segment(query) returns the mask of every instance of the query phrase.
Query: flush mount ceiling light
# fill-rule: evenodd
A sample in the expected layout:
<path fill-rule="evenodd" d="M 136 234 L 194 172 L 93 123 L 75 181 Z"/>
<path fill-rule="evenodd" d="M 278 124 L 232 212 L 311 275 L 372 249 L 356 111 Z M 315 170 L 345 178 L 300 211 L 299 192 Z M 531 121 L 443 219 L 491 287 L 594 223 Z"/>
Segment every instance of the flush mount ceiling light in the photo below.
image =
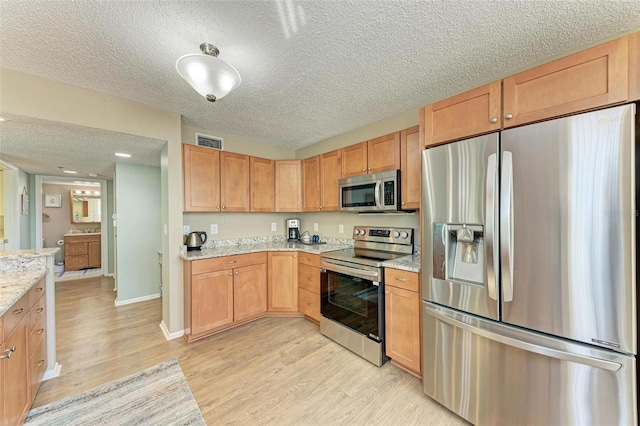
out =
<path fill-rule="evenodd" d="M 185 79 L 199 94 L 205 97 L 208 101 L 213 102 L 226 96 L 233 90 L 239 86 L 241 78 L 237 70 L 232 66 L 218 58 L 219 51 L 214 45 L 206 43 L 200 44 L 201 54 L 188 54 L 179 58 L 176 63 L 176 68 L 181 77 Z"/>
<path fill-rule="evenodd" d="M 130 154 L 117 152 L 113 155 L 120 157 L 126 158 L 130 158 L 131 156 Z"/>

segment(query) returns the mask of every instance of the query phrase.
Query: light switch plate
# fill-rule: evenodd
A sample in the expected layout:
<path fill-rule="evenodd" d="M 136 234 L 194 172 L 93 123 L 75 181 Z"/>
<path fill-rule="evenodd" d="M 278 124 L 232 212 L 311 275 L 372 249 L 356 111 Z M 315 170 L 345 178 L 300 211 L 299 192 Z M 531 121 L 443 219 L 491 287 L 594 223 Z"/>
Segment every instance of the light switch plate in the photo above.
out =
<path fill-rule="evenodd" d="M 190 226 L 188 225 L 184 225 L 183 228 L 183 234 L 186 235 L 190 233 Z"/>
<path fill-rule="evenodd" d="M 314 232 L 318 232 L 319 229 L 318 224 L 319 223 L 313 223 L 313 230 Z"/>
<path fill-rule="evenodd" d="M 168 225 L 166 224 L 164 224 L 163 229 L 164 236 L 167 236 L 168 234 Z M 115 219 L 114 222 L 115 224 Z"/>
<path fill-rule="evenodd" d="M 271 231 L 277 231 L 277 222 L 272 222 L 271 225 Z"/>
<path fill-rule="evenodd" d="M 344 234 L 344 225 L 340 224 L 339 227 L 338 232 L 342 234 L 343 232 Z"/>
<path fill-rule="evenodd" d="M 210 227 L 210 232 L 213 236 L 213 234 L 218 234 L 218 224 L 211 224 Z"/>

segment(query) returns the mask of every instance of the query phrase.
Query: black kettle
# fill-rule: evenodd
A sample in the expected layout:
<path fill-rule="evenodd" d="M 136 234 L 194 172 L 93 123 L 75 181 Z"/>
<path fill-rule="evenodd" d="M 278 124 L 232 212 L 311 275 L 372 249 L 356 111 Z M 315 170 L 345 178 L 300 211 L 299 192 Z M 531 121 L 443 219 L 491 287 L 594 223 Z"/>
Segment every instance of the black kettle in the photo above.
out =
<path fill-rule="evenodd" d="M 202 245 L 206 242 L 207 238 L 206 232 L 202 231 L 195 231 L 197 232 L 192 232 L 186 236 L 185 242 L 188 251 L 196 250 L 200 250 Z"/>

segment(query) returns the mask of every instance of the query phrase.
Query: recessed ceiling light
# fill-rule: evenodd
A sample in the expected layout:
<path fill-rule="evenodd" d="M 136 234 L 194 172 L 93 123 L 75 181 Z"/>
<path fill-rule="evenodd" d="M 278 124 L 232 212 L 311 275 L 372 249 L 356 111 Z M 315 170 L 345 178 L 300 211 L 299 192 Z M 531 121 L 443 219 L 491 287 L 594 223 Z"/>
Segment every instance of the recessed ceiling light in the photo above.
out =
<path fill-rule="evenodd" d="M 127 158 L 128 158 L 132 156 L 129 154 L 116 152 L 115 155 L 116 156 Z"/>
<path fill-rule="evenodd" d="M 77 171 L 67 170 L 62 171 L 65 173 L 72 174 L 76 174 L 78 173 Z"/>
<path fill-rule="evenodd" d="M 88 175 L 91 177 L 95 177 L 93 178 L 97 177 L 97 174 L 95 173 L 90 173 Z"/>

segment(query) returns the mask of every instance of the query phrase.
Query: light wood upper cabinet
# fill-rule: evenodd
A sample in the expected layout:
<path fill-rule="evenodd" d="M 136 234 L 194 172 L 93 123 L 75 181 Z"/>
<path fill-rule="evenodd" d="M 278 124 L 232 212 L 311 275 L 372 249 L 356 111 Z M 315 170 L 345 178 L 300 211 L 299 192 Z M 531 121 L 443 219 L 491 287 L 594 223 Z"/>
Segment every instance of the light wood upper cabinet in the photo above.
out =
<path fill-rule="evenodd" d="M 301 169 L 301 160 L 280 160 L 276 162 L 276 173 L 275 171 L 276 183 L 275 187 L 276 193 L 275 200 L 277 212 L 298 212 L 302 211 Z"/>
<path fill-rule="evenodd" d="M 250 203 L 252 212 L 271 212 L 275 211 L 275 161 L 256 157 L 250 157 Z"/>
<path fill-rule="evenodd" d="M 551 62 L 509 77 L 503 80 L 504 102 L 504 128 L 560 116 L 622 102 L 627 101 L 629 68 L 628 63 L 628 38 L 624 37 Z"/>
<path fill-rule="evenodd" d="M 342 149 L 342 177 L 347 177 L 361 175 L 367 173 L 367 142 L 363 142 L 343 148 Z"/>
<path fill-rule="evenodd" d="M 400 132 L 396 132 L 367 141 L 367 173 L 371 174 L 389 170 L 396 170 L 400 169 Z"/>
<path fill-rule="evenodd" d="M 426 106 L 420 110 L 420 120 L 424 128 L 424 143 L 425 147 L 499 130 L 501 126 L 501 81 L 492 83 Z"/>
<path fill-rule="evenodd" d="M 183 208 L 185 212 L 211 212 L 220 210 L 220 151 L 188 144 L 183 144 L 183 189 L 184 203 Z"/>
<path fill-rule="evenodd" d="M 266 264 L 260 264 L 234 269 L 234 321 L 238 321 L 267 312 L 267 277 Z"/>
<path fill-rule="evenodd" d="M 91 268 L 101 268 L 101 242 L 99 236 L 97 241 L 88 241 L 88 266 Z"/>
<path fill-rule="evenodd" d="M 296 252 L 268 252 L 268 312 L 298 312 L 298 261 Z"/>
<path fill-rule="evenodd" d="M 637 32 L 629 36 L 628 40 L 629 56 L 629 92 L 628 101 L 635 101 L 640 100 L 640 32 Z"/>
<path fill-rule="evenodd" d="M 320 156 L 315 156 L 302 160 L 302 175 L 303 197 L 303 211 L 319 211 L 321 203 L 320 194 Z"/>
<path fill-rule="evenodd" d="M 230 324 L 234 321 L 233 273 L 232 269 L 227 269 L 203 274 L 194 275 L 191 280 L 192 315 L 191 320 L 191 334 L 196 334 L 207 331 L 214 328 Z"/>
<path fill-rule="evenodd" d="M 419 126 L 415 126 L 400 132 L 400 142 L 401 160 L 400 164 L 401 176 L 401 209 L 419 209 L 421 200 L 421 156 L 422 146 L 419 135 Z"/>
<path fill-rule="evenodd" d="M 250 165 L 249 156 L 245 155 L 227 152 L 220 153 L 220 194 L 221 211 L 236 212 L 248 212 L 250 204 L 249 201 L 249 175 Z"/>
<path fill-rule="evenodd" d="M 321 204 L 320 206 L 322 211 L 339 211 L 339 203 L 338 182 L 341 177 L 342 159 L 342 150 L 335 150 L 322 154 L 320 157 L 320 170 Z"/>

